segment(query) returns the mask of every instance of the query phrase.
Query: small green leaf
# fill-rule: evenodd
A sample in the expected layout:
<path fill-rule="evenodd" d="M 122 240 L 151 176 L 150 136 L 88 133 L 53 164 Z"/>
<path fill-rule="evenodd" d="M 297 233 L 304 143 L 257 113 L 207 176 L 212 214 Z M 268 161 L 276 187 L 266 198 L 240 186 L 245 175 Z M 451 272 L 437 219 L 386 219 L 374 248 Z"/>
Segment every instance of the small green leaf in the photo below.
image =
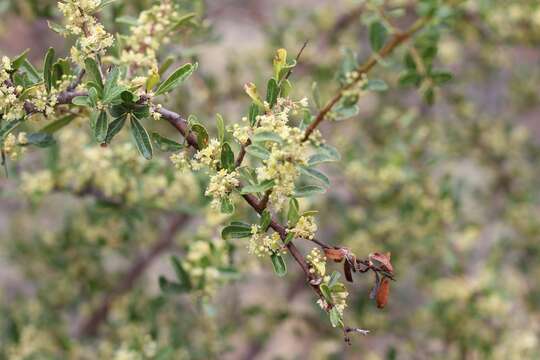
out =
<path fill-rule="evenodd" d="M 26 59 L 30 49 L 27 49 L 19 55 L 15 57 L 16 58 L 11 61 L 11 66 L 13 71 L 17 71 L 22 65 L 23 63 Z"/>
<path fill-rule="evenodd" d="M 133 138 L 137 148 L 142 156 L 148 160 L 152 158 L 153 151 L 150 139 L 148 134 L 146 130 L 141 123 L 135 116 L 130 116 L 131 124 L 131 131 Z"/>
<path fill-rule="evenodd" d="M 279 76 L 281 72 L 281 71 L 286 64 L 287 60 L 287 50 L 282 48 L 281 48 L 277 50 L 273 60 L 274 78 L 278 81 L 280 80 Z"/>
<path fill-rule="evenodd" d="M 266 102 L 269 104 L 270 108 L 274 108 L 273 107 L 276 103 L 279 93 L 279 88 L 276 80 L 272 78 L 268 82 L 267 87 Z"/>
<path fill-rule="evenodd" d="M 368 81 L 363 87 L 364 90 L 381 92 L 382 91 L 386 91 L 388 88 L 388 86 L 383 80 L 379 79 L 369 79 Z"/>
<path fill-rule="evenodd" d="M 329 287 L 331 291 L 335 284 L 336 285 L 338 281 L 341 276 L 340 272 L 334 271 L 333 272 L 328 283 L 328 287 Z"/>
<path fill-rule="evenodd" d="M 241 194 L 256 193 L 261 193 L 271 189 L 275 184 L 275 180 L 265 180 L 260 183 L 255 185 L 247 185 L 242 188 L 240 192 Z"/>
<path fill-rule="evenodd" d="M 105 143 L 109 144 L 116 135 L 118 134 L 125 124 L 126 119 L 127 115 L 124 114 L 112 121 L 108 126 L 107 134 L 105 139 Z"/>
<path fill-rule="evenodd" d="M 70 123 L 75 117 L 75 115 L 71 114 L 70 114 L 56 120 L 49 124 L 43 127 L 40 131 L 40 132 L 52 134 Z"/>
<path fill-rule="evenodd" d="M 160 151 L 167 152 L 177 152 L 184 148 L 185 147 L 181 144 L 173 140 L 167 138 L 163 136 L 156 132 L 152 132 L 151 136 L 153 141 L 157 146 Z"/>
<path fill-rule="evenodd" d="M 249 120 L 250 126 L 254 127 L 256 123 L 257 119 L 256 119 L 259 114 L 259 106 L 255 103 L 253 103 L 250 105 L 248 118 Z"/>
<path fill-rule="evenodd" d="M 146 83 L 145 88 L 146 86 L 146 91 L 149 92 L 158 84 L 160 80 L 160 76 L 158 73 L 154 72 L 152 72 L 148 77 Z"/>
<path fill-rule="evenodd" d="M 201 149 L 205 148 L 208 144 L 209 140 L 209 136 L 208 133 L 206 129 L 203 125 L 199 124 L 194 124 L 191 126 L 191 130 L 196 134 L 198 143 L 200 148 Z"/>
<path fill-rule="evenodd" d="M 321 284 L 320 287 L 321 292 L 327 302 L 327 303 L 331 304 L 333 303 L 332 298 L 331 292 L 327 284 Z"/>
<path fill-rule="evenodd" d="M 322 194 L 326 192 L 326 190 L 322 187 L 315 185 L 307 185 L 296 188 L 293 194 L 296 197 L 308 197 L 313 195 Z"/>
<path fill-rule="evenodd" d="M 162 76 L 174 62 L 174 57 L 170 56 L 168 56 L 162 64 L 159 69 L 158 72 L 159 75 Z"/>
<path fill-rule="evenodd" d="M 261 146 L 256 144 L 249 145 L 251 146 L 246 147 L 246 152 L 251 155 L 255 157 L 263 160 L 267 160 L 270 156 L 270 152 L 265 148 Z"/>
<path fill-rule="evenodd" d="M 108 103 L 118 97 L 122 92 L 126 90 L 123 86 L 118 86 L 118 82 L 120 75 L 120 69 L 117 67 L 112 68 L 107 76 L 106 82 L 104 88 L 103 102 Z"/>
<path fill-rule="evenodd" d="M 283 141 L 279 135 L 273 132 L 267 131 L 263 131 L 255 134 L 252 139 L 252 142 L 256 143 L 259 142 L 265 142 L 270 141 L 280 143 Z"/>
<path fill-rule="evenodd" d="M 85 59 L 85 68 L 86 72 L 89 76 L 91 81 L 95 82 L 99 87 L 101 89 L 103 89 L 103 81 L 99 67 L 99 66 L 94 58 L 89 57 Z"/>
<path fill-rule="evenodd" d="M 409 70 L 401 75 L 399 79 L 399 85 L 404 86 L 413 86 L 417 87 L 421 84 L 422 76 L 418 74 L 415 70 Z"/>
<path fill-rule="evenodd" d="M 299 212 L 299 204 L 297 199 L 293 198 L 292 197 L 289 201 L 289 206 L 287 216 L 288 227 L 294 227 L 297 223 L 300 217 Z"/>
<path fill-rule="evenodd" d="M 3 141 L 4 137 L 21 124 L 24 120 L 24 118 L 20 118 L 22 119 L 17 119 L 6 122 L 4 122 L 0 123 L 1 127 L 0 128 L 0 142 Z"/>
<path fill-rule="evenodd" d="M 28 143 L 26 144 L 30 145 L 34 145 L 40 147 L 47 147 L 52 145 L 56 142 L 52 135 L 48 133 L 38 132 L 34 133 L 32 133 L 27 135 Z"/>
<path fill-rule="evenodd" d="M 180 261 L 177 256 L 172 256 L 171 258 L 171 262 L 177 278 L 183 286 L 187 288 L 187 289 L 191 289 L 192 287 L 191 280 L 188 273 L 187 272 L 182 265 Z"/>
<path fill-rule="evenodd" d="M 53 87 L 52 78 L 52 67 L 54 59 L 55 53 L 53 47 L 49 48 L 45 56 L 44 63 L 43 75 L 46 88 L 47 88 L 47 92 L 50 92 L 52 87 Z"/>
<path fill-rule="evenodd" d="M 323 173 L 315 169 L 301 166 L 303 167 L 299 168 L 302 173 L 315 179 L 322 183 L 325 187 L 329 187 L 330 185 L 330 181 L 327 176 Z"/>
<path fill-rule="evenodd" d="M 336 307 L 332 307 L 332 309 L 330 309 L 329 315 L 332 326 L 335 327 L 341 326 L 342 322 L 341 316 L 339 313 L 339 312 Z"/>
<path fill-rule="evenodd" d="M 235 166 L 235 161 L 234 154 L 229 144 L 227 143 L 223 143 L 221 150 L 221 167 L 230 171 L 234 170 Z"/>
<path fill-rule="evenodd" d="M 224 228 L 223 229 L 221 235 L 224 240 L 228 240 L 234 238 L 242 238 L 249 237 L 252 235 L 250 226 L 246 224 L 235 223 L 233 226 L 233 224 L 229 225 Z"/>
<path fill-rule="evenodd" d="M 171 91 L 175 88 L 182 84 L 188 77 L 192 75 L 197 68 L 197 63 L 193 64 L 187 63 L 179 68 L 174 72 L 163 82 L 159 86 L 154 96 L 165 94 Z"/>
<path fill-rule="evenodd" d="M 318 149 L 317 153 L 310 157 L 308 161 L 308 165 L 311 166 L 322 163 L 326 162 L 330 162 L 339 161 L 341 157 L 337 149 L 327 144 L 322 144 Z"/>
<path fill-rule="evenodd" d="M 286 237 L 284 241 L 285 246 L 287 244 L 294 239 L 294 234 L 293 232 L 289 232 Z"/>
<path fill-rule="evenodd" d="M 190 22 L 197 14 L 193 12 L 184 15 L 174 21 L 174 23 L 171 27 L 169 32 L 176 31 L 179 29 L 184 25 Z"/>
<path fill-rule="evenodd" d="M 385 26 L 379 21 L 375 21 L 370 25 L 369 32 L 369 38 L 370 44 L 374 52 L 378 52 L 383 47 L 385 43 L 387 38 L 388 32 Z"/>
<path fill-rule="evenodd" d="M 102 143 L 105 141 L 107 135 L 108 129 L 108 117 L 106 112 L 105 111 L 101 111 L 94 126 L 94 137 L 97 142 Z"/>
<path fill-rule="evenodd" d="M 441 85 L 448 82 L 452 80 L 453 76 L 450 72 L 442 70 L 433 70 L 430 75 L 433 80 L 437 85 Z"/>
<path fill-rule="evenodd" d="M 260 225 L 262 231 L 265 232 L 267 231 L 270 225 L 272 218 L 271 213 L 267 210 L 269 209 L 265 209 L 262 214 L 261 216 Z"/>
<path fill-rule="evenodd" d="M 160 276 L 158 281 L 159 281 L 160 290 L 164 293 L 176 294 L 184 292 L 188 290 L 181 284 L 173 282 L 171 282 L 164 277 Z"/>
<path fill-rule="evenodd" d="M 233 202 L 228 198 L 222 198 L 221 200 L 221 204 L 220 209 L 222 213 L 226 214 L 230 214 L 234 213 L 235 208 Z"/>
<path fill-rule="evenodd" d="M 36 84 L 42 81 L 42 77 L 41 76 L 33 65 L 26 59 L 25 58 L 21 65 L 21 69 L 23 69 L 28 76 L 28 79 L 33 83 L 31 84 Z"/>
<path fill-rule="evenodd" d="M 247 95 L 252 99 L 255 104 L 261 108 L 264 108 L 264 104 L 262 100 L 262 99 L 258 93 L 256 85 L 252 83 L 247 83 L 244 85 L 244 89 Z"/>
<path fill-rule="evenodd" d="M 274 269 L 275 273 L 280 277 L 284 277 L 287 273 L 287 269 L 286 264 L 282 256 L 275 253 L 271 255 L 271 259 Z"/>
<path fill-rule="evenodd" d="M 225 137 L 225 125 L 223 117 L 222 118 L 221 114 L 216 114 L 216 125 L 218 133 L 218 138 L 221 144 L 222 142 L 223 144 Z"/>

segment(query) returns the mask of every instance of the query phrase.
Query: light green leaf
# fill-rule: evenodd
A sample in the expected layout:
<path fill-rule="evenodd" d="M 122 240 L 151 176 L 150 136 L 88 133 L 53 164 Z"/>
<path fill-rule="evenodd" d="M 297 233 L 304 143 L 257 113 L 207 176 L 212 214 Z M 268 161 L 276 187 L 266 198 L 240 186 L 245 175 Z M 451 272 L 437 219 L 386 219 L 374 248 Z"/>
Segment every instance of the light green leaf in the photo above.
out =
<path fill-rule="evenodd" d="M 430 75 L 433 80 L 437 85 L 441 85 L 448 82 L 452 80 L 453 76 L 451 72 L 446 71 L 442 70 L 433 70 Z"/>
<path fill-rule="evenodd" d="M 311 168 L 303 167 L 303 166 L 299 168 L 302 173 L 315 179 L 322 183 L 325 187 L 329 187 L 330 185 L 330 181 L 327 176 L 323 173 L 315 169 Z"/>
<path fill-rule="evenodd" d="M 50 92 L 53 85 L 52 82 L 52 67 L 54 59 L 55 53 L 54 48 L 50 47 L 47 52 L 45 56 L 44 63 L 43 74 L 45 85 L 47 89 L 47 92 Z"/>
<path fill-rule="evenodd" d="M 270 108 L 273 108 L 277 100 L 279 93 L 279 88 L 276 80 L 272 78 L 268 81 L 267 86 L 266 102 L 269 104 Z"/>
<path fill-rule="evenodd" d="M 248 118 L 249 120 L 250 126 L 254 127 L 256 123 L 256 118 L 259 114 L 259 106 L 255 103 L 253 103 L 250 105 Z"/>
<path fill-rule="evenodd" d="M 105 141 L 105 143 L 109 144 L 112 140 L 114 136 L 118 134 L 125 124 L 126 119 L 127 115 L 124 114 L 114 120 L 109 124 Z"/>
<path fill-rule="evenodd" d="M 26 59 L 30 49 L 27 49 L 13 59 L 11 62 L 11 66 L 13 71 L 14 71 L 18 70 Z"/>
<path fill-rule="evenodd" d="M 382 91 L 386 91 L 388 89 L 388 85 L 386 84 L 384 80 L 378 79 L 369 79 L 368 81 L 363 87 L 364 90 L 382 92 Z"/>
<path fill-rule="evenodd" d="M 289 201 L 289 206 L 287 216 L 288 226 L 290 227 L 294 227 L 297 223 L 300 217 L 299 212 L 299 204 L 297 199 L 293 198 L 292 197 Z"/>
<path fill-rule="evenodd" d="M 221 204 L 220 209 L 222 213 L 226 214 L 230 214 L 234 213 L 235 207 L 234 208 L 234 203 L 228 198 L 222 198 L 221 200 Z"/>
<path fill-rule="evenodd" d="M 251 155 L 255 157 L 263 160 L 267 160 L 270 156 L 270 152 L 265 148 L 261 146 L 256 144 L 249 145 L 251 146 L 246 147 L 246 152 Z"/>
<path fill-rule="evenodd" d="M 137 148 L 142 156 L 148 160 L 152 158 L 153 151 L 150 139 L 148 134 L 146 130 L 141 123 L 135 116 L 131 116 L 131 132 L 135 143 Z"/>
<path fill-rule="evenodd" d="M 27 135 L 28 142 L 26 143 L 29 145 L 34 145 L 40 147 L 47 147 L 52 145 L 56 142 L 52 135 L 48 133 L 38 132 L 34 133 L 31 133 Z"/>
<path fill-rule="evenodd" d="M 94 137 L 97 142 L 102 143 L 105 141 L 107 135 L 108 127 L 108 117 L 106 112 L 105 111 L 101 111 L 94 126 Z"/>
<path fill-rule="evenodd" d="M 70 123 L 75 117 L 75 115 L 71 114 L 70 114 L 56 120 L 40 129 L 40 132 L 52 134 Z"/>
<path fill-rule="evenodd" d="M 247 185 L 242 188 L 240 192 L 241 194 L 256 193 L 261 193 L 271 189 L 275 184 L 275 180 L 265 180 L 260 183 L 255 185 Z"/>
<path fill-rule="evenodd" d="M 205 127 L 201 124 L 196 123 L 198 124 L 194 124 L 191 126 L 191 130 L 196 134 L 198 143 L 200 148 L 201 149 L 205 148 L 208 144 L 209 140 L 209 136 L 207 131 Z"/>
<path fill-rule="evenodd" d="M 164 152 L 175 152 L 179 151 L 185 147 L 181 144 L 175 141 L 165 137 L 156 132 L 152 132 L 151 136 L 153 141 L 157 145 L 158 149 Z"/>
<path fill-rule="evenodd" d="M 172 256 L 171 259 L 170 259 L 177 278 L 182 285 L 188 289 L 192 288 L 191 280 L 188 273 L 187 272 L 182 265 L 180 261 L 177 256 Z"/>
<path fill-rule="evenodd" d="M 263 131 L 255 134 L 252 139 L 252 142 L 256 143 L 259 142 L 263 142 L 270 141 L 279 143 L 283 143 L 281 137 L 277 134 L 273 132 L 267 131 Z"/>
<path fill-rule="evenodd" d="M 296 197 L 308 197 L 313 195 L 322 194 L 326 192 L 326 190 L 322 187 L 315 185 L 307 185 L 296 188 L 293 194 Z"/>
<path fill-rule="evenodd" d="M 234 238 L 243 238 L 252 236 L 251 231 L 251 227 L 246 224 L 236 223 L 227 226 L 223 229 L 221 235 L 224 240 L 228 240 Z"/>
<path fill-rule="evenodd" d="M 271 259 L 275 273 L 280 277 L 286 276 L 287 272 L 287 267 L 285 262 L 282 256 L 278 254 L 271 254 Z"/>
<path fill-rule="evenodd" d="M 265 232 L 266 232 L 270 225 L 272 218 L 271 213 L 267 210 L 269 209 L 265 209 L 262 214 L 261 216 L 260 225 L 262 231 Z"/>
<path fill-rule="evenodd" d="M 119 96 L 122 92 L 126 90 L 123 86 L 118 86 L 118 80 L 120 76 L 120 70 L 118 67 L 114 67 L 109 73 L 105 84 L 103 94 L 103 100 L 106 104 L 110 102 Z"/>
<path fill-rule="evenodd" d="M 220 142 L 222 144 L 225 138 L 225 125 L 223 117 L 222 117 L 220 113 L 216 114 L 216 125 L 218 133 L 218 138 Z"/>
<path fill-rule="evenodd" d="M 97 64 L 96 60 L 90 57 L 89 57 L 85 59 L 85 68 L 86 72 L 89 76 L 91 81 L 95 82 L 99 87 L 99 89 L 103 89 L 103 80 L 101 76 L 101 73 L 99 69 L 99 65 Z"/>
<path fill-rule="evenodd" d="M 235 166 L 235 161 L 234 154 L 230 146 L 226 141 L 222 146 L 221 151 L 221 167 L 230 171 L 234 170 Z"/>
<path fill-rule="evenodd" d="M 374 52 L 378 52 L 383 47 L 385 43 L 387 38 L 388 32 L 385 26 L 379 21 L 375 21 L 370 25 L 369 32 L 369 38 L 370 44 Z"/>
<path fill-rule="evenodd" d="M 42 77 L 41 76 L 33 65 L 26 59 L 25 58 L 21 65 L 21 69 L 23 69 L 28 76 L 28 79 L 34 84 L 38 83 L 42 81 Z"/>
<path fill-rule="evenodd" d="M 197 68 L 198 64 L 196 62 L 194 65 L 187 63 L 179 68 L 174 72 L 163 82 L 159 86 L 154 96 L 165 94 L 171 91 L 175 88 L 182 84 L 188 77 L 192 75 Z"/>

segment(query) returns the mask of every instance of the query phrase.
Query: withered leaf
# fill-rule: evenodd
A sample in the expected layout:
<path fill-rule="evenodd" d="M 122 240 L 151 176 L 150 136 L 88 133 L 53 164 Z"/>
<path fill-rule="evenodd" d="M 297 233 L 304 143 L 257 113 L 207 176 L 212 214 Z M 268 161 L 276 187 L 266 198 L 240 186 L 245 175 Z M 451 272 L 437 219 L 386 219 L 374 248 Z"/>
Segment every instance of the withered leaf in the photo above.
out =
<path fill-rule="evenodd" d="M 390 261 L 391 253 L 387 252 L 389 253 L 384 254 L 377 252 L 369 254 L 369 259 L 373 264 L 373 265 L 376 269 L 381 270 L 387 272 L 391 274 L 393 273 L 393 266 L 392 266 Z"/>
<path fill-rule="evenodd" d="M 384 308 L 388 301 L 390 283 L 390 279 L 386 277 L 383 277 L 380 284 L 376 297 L 377 307 L 381 309 Z"/>
<path fill-rule="evenodd" d="M 344 265 L 344 273 L 346 280 L 352 283 L 353 281 L 352 275 L 351 272 L 351 266 L 348 260 L 345 260 Z"/>

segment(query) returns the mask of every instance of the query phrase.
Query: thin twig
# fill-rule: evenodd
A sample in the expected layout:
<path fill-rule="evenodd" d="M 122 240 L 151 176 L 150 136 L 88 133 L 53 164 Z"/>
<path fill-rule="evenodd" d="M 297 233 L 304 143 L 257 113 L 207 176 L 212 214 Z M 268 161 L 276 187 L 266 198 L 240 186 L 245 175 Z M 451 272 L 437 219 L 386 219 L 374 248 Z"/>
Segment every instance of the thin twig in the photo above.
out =
<path fill-rule="evenodd" d="M 362 74 L 367 74 L 378 62 L 382 58 L 387 56 L 396 48 L 410 38 L 427 24 L 430 19 L 429 17 L 418 19 L 406 32 L 395 33 L 392 37 L 379 52 L 379 53 L 371 55 L 366 62 L 357 68 L 358 76 L 354 81 L 342 87 L 336 95 L 320 110 L 315 119 L 306 129 L 303 140 L 304 141 L 308 140 L 310 136 L 314 131 L 326 117 L 326 116 L 343 96 L 344 91 L 351 89 L 354 86 L 362 79 Z"/>

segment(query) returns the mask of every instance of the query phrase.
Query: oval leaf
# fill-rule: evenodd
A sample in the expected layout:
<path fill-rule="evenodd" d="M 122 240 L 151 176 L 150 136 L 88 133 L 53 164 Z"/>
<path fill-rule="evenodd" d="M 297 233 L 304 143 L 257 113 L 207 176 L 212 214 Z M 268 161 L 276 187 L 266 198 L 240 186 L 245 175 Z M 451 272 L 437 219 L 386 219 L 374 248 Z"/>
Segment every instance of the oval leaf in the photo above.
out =
<path fill-rule="evenodd" d="M 135 116 L 131 116 L 131 132 L 135 143 L 141 155 L 148 160 L 152 158 L 153 151 L 149 136 L 146 130 L 141 123 Z"/>

